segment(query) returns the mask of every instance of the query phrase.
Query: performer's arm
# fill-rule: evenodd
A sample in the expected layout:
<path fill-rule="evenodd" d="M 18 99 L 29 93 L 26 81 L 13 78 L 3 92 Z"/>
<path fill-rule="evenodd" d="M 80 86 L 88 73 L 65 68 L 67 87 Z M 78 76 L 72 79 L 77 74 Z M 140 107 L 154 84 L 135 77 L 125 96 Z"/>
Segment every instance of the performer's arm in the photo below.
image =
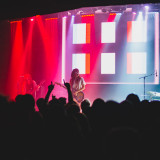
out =
<path fill-rule="evenodd" d="M 82 92 L 85 88 L 86 83 L 85 82 L 83 78 L 82 79 L 82 86 L 81 90 Z"/>
<path fill-rule="evenodd" d="M 81 90 L 80 88 L 77 92 L 76 90 L 77 93 L 84 90 L 85 89 L 85 85 L 83 83 L 81 88 Z"/>
<path fill-rule="evenodd" d="M 81 88 L 74 93 L 75 95 L 79 92 L 84 90 L 85 88 L 85 84 L 86 84 L 83 78 L 81 78 L 81 84 L 82 82 Z"/>

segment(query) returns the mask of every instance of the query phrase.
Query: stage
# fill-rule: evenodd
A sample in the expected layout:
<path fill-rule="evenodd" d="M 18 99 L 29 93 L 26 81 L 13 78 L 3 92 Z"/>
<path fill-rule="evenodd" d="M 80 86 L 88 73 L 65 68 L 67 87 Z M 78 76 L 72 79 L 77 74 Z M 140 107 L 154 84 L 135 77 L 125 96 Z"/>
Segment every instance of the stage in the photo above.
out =
<path fill-rule="evenodd" d="M 86 83 L 84 92 L 85 98 L 89 99 L 91 103 L 97 98 L 101 98 L 105 100 L 113 100 L 120 102 L 124 100 L 128 94 L 133 93 L 138 95 L 141 100 L 146 99 L 150 100 L 150 95 L 147 91 L 160 92 L 159 81 L 159 14 L 160 4 L 148 4 L 143 5 L 139 4 L 131 5 L 123 5 L 96 7 L 87 7 L 49 14 L 35 16 L 1 21 L 0 26 L 0 49 L 1 55 L 0 62 L 1 66 L 0 71 L 0 93 L 8 96 L 13 100 L 17 94 L 17 84 L 20 77 L 27 73 L 31 74 L 33 79 L 39 84 L 43 81 L 44 82 L 37 94 L 37 98 L 44 97 L 51 82 L 63 83 L 63 79 L 69 83 L 72 69 L 77 68 L 80 70 L 80 74 L 84 79 Z M 56 84 L 52 94 L 57 97 L 67 97 L 67 93 L 65 89 Z"/>

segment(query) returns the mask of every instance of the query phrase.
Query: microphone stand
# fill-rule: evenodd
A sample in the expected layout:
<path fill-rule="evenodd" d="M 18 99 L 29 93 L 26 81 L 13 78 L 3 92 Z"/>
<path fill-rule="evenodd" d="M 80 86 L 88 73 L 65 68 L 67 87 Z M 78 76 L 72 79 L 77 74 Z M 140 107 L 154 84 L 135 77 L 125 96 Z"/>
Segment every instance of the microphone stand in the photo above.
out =
<path fill-rule="evenodd" d="M 145 99 L 145 80 L 146 78 L 156 74 L 157 73 L 152 73 L 152 74 L 141 77 L 138 79 L 142 79 L 143 77 L 144 81 L 144 101 Z"/>

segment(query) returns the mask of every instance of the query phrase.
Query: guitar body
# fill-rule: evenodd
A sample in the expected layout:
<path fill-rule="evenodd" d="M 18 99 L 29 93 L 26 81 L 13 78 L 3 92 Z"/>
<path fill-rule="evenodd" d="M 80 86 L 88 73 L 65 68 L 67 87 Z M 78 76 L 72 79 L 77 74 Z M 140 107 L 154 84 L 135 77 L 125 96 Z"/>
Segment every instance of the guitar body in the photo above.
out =
<path fill-rule="evenodd" d="M 76 91 L 72 91 L 73 98 L 76 99 L 77 102 L 80 103 L 83 101 L 84 97 L 84 93 L 82 91 L 78 92 L 75 96 L 74 92 Z M 54 83 L 56 84 L 66 89 L 66 88 L 63 84 L 56 82 Z"/>
<path fill-rule="evenodd" d="M 78 103 L 81 103 L 83 101 L 84 97 L 84 93 L 81 91 L 76 94 L 78 95 L 74 95 L 73 93 L 73 98 L 75 98 Z"/>

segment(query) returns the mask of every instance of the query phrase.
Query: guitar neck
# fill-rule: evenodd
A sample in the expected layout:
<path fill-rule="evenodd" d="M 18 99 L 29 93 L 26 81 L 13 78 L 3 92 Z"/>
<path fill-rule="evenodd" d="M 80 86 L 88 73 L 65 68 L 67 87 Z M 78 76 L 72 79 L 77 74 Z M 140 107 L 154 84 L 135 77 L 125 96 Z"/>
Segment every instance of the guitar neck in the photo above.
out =
<path fill-rule="evenodd" d="M 56 82 L 54 83 L 56 84 L 66 89 L 66 88 L 63 84 Z"/>

